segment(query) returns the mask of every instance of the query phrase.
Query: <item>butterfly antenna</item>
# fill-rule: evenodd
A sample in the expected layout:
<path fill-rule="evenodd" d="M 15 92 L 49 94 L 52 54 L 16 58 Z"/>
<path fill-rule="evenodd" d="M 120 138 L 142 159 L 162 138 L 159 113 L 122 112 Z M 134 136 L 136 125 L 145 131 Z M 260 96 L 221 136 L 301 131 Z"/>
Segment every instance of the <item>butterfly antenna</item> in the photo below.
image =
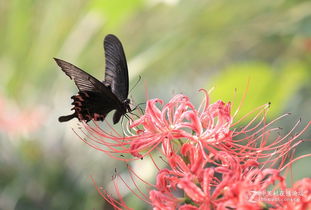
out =
<path fill-rule="evenodd" d="M 140 74 L 139 77 L 137 81 L 134 86 L 130 89 L 129 93 L 137 86 L 141 79 L 141 78 Z"/>

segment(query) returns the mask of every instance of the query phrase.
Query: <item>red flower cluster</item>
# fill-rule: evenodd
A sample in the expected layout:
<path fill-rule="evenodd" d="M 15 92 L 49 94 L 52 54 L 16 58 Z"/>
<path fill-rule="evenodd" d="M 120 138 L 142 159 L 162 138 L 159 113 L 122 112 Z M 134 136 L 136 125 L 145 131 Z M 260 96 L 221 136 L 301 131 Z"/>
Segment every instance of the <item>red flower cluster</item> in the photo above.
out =
<path fill-rule="evenodd" d="M 152 205 L 153 209 L 172 209 L 191 210 L 198 209 L 202 210 L 215 209 L 306 209 L 311 208 L 311 179 L 307 178 L 299 181 L 291 188 L 286 186 L 285 177 L 281 174 L 287 166 L 295 161 L 292 150 L 302 141 L 297 139 L 311 123 L 311 122 L 298 134 L 293 133 L 298 123 L 287 135 L 274 137 L 274 141 L 268 144 L 268 140 L 272 133 L 279 129 L 271 127 L 275 121 L 286 115 L 266 124 L 266 112 L 269 105 L 260 106 L 254 114 L 255 116 L 248 124 L 241 128 L 236 128 L 231 113 L 231 104 L 220 101 L 210 104 L 207 92 L 202 90 L 205 94 L 205 100 L 197 110 L 185 95 L 176 95 L 160 110 L 156 104 L 164 104 L 160 99 L 154 99 L 147 102 L 145 113 L 138 119 L 126 125 L 127 131 L 121 135 L 106 132 L 98 126 L 85 126 L 89 138 L 84 141 L 95 148 L 105 152 L 111 156 L 128 162 L 132 159 L 121 158 L 114 154 L 130 154 L 138 159 L 150 154 L 156 148 L 160 150 L 167 163 L 167 168 L 160 169 L 156 177 L 156 183 L 149 192 L 149 199 L 146 195 L 143 199 Z M 106 191 L 101 191 L 102 196 L 117 209 L 128 208 L 120 196 L 118 201 L 114 200 Z M 289 163 L 285 163 L 289 159 Z"/>

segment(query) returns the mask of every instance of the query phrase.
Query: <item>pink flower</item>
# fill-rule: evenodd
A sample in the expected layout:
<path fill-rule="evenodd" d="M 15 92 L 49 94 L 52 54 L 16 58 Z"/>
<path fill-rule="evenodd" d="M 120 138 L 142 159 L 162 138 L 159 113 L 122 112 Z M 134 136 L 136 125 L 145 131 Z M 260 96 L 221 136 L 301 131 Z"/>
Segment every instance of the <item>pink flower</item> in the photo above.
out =
<path fill-rule="evenodd" d="M 161 100 L 157 99 L 151 100 L 147 102 L 145 114 L 131 124 L 131 128 L 140 128 L 136 131 L 140 136 L 131 142 L 131 151 L 134 156 L 140 156 L 138 153 L 162 143 L 162 149 L 165 154 L 170 154 L 172 151 L 171 140 L 176 139 L 183 138 L 187 136 L 192 135 L 183 130 L 189 126 L 184 122 L 191 114 L 191 113 L 195 111 L 193 106 L 190 102 L 188 97 L 181 95 L 177 95 L 171 99 L 169 103 L 164 106 L 161 111 L 156 105 L 156 103 L 164 104 Z"/>
<path fill-rule="evenodd" d="M 43 111 L 42 107 L 38 107 L 35 109 L 26 109 L 22 110 L 12 101 L 10 101 L 4 97 L 0 95 L 0 132 L 2 131 L 3 132 L 10 135 L 16 136 L 20 135 L 27 134 L 34 131 L 40 127 L 42 121 L 43 115 Z"/>
<path fill-rule="evenodd" d="M 207 209 L 224 209 L 231 208 L 235 209 L 252 208 L 262 209 L 266 204 L 259 202 L 251 202 L 251 192 L 261 192 L 267 189 L 279 180 L 281 188 L 284 186 L 284 178 L 279 175 L 280 171 L 275 169 L 266 169 L 262 170 L 258 168 L 259 164 L 255 162 L 250 162 L 243 164 L 237 158 L 233 157 L 226 153 L 220 151 L 218 155 L 206 160 L 202 159 L 203 155 L 195 154 L 202 150 L 200 150 L 189 144 L 183 145 L 187 148 L 188 152 L 183 156 L 174 155 L 168 159 L 171 170 L 163 169 L 157 174 L 157 191 L 153 190 L 152 194 L 162 195 L 162 199 L 167 198 L 172 201 L 175 197 L 174 203 L 174 207 L 180 207 L 187 204 L 186 202 L 190 202 L 194 206 L 190 208 Z M 150 199 L 152 202 L 153 206 L 157 206 L 158 201 L 150 194 Z M 178 190 L 183 192 L 184 197 L 177 197 L 173 194 Z M 207 167 L 207 163 L 208 163 L 214 167 Z M 192 158 L 194 154 L 196 158 Z M 188 160 L 187 163 L 183 160 Z"/>
<path fill-rule="evenodd" d="M 165 105 L 159 98 L 147 101 L 145 113 L 134 121 L 126 125 L 124 134 L 119 134 L 113 130 L 109 133 L 98 126 L 85 126 L 89 139 L 82 138 L 86 143 L 106 153 L 114 158 L 126 161 L 130 161 L 134 159 L 128 158 L 129 154 L 137 158 L 141 158 L 148 155 L 152 158 L 151 152 L 156 149 L 160 152 L 167 164 L 167 168 L 159 168 L 155 185 L 147 184 L 152 188 L 149 192 L 149 196 L 137 194 L 132 190 L 135 195 L 153 206 L 154 209 L 176 209 L 187 210 L 198 209 L 202 210 L 215 209 L 266 209 L 271 207 L 279 209 L 293 209 L 293 203 L 285 202 L 283 197 L 276 194 L 277 191 L 304 189 L 305 195 L 299 197 L 298 207 L 302 209 L 309 206 L 311 191 L 311 179 L 305 179 L 298 182 L 291 188 L 286 186 L 285 177 L 280 174 L 291 164 L 302 157 L 311 156 L 311 153 L 293 160 L 293 151 L 303 141 L 298 139 L 311 123 L 310 121 L 301 132 L 293 133 L 300 122 L 298 122 L 291 131 L 283 136 L 279 135 L 270 144 L 268 140 L 271 134 L 279 130 L 272 125 L 286 114 L 266 124 L 266 112 L 268 105 L 262 106 L 247 115 L 256 115 L 250 122 L 238 130 L 231 114 L 231 104 L 220 101 L 210 104 L 207 92 L 202 90 L 205 94 L 205 99 L 200 108 L 196 109 L 186 96 L 180 94 L 175 96 Z M 117 202 L 106 193 L 102 193 L 103 197 L 117 209 L 127 207 L 120 195 Z M 121 158 L 115 154 L 122 154 Z M 131 175 L 135 173 L 130 170 Z M 162 105 L 160 109 L 157 105 Z"/>
<path fill-rule="evenodd" d="M 131 129 L 126 137 L 121 134 L 116 135 L 108 134 L 98 126 L 92 127 L 85 125 L 86 130 L 90 133 L 87 143 L 97 149 L 110 154 L 117 153 L 129 153 L 136 157 L 141 158 L 147 155 L 161 144 L 163 154 L 168 155 L 174 151 L 172 146 L 177 140 L 199 142 L 203 150 L 202 145 L 216 145 L 222 142 L 226 143 L 226 139 L 231 141 L 231 137 L 232 133 L 229 129 L 231 124 L 230 105 L 219 101 L 214 104 L 210 104 L 206 103 L 205 106 L 201 112 L 195 109 L 193 105 L 186 96 L 179 94 L 174 97 L 161 109 L 157 108 L 157 104 L 164 104 L 160 99 L 154 99 L 147 101 L 145 113 L 129 125 Z M 208 96 L 206 93 L 206 101 L 208 101 Z M 105 148 L 104 150 L 101 145 Z"/>
<path fill-rule="evenodd" d="M 292 188 L 289 188 L 284 191 L 284 195 L 283 197 L 284 199 L 279 203 L 282 203 L 278 207 L 278 209 L 293 210 L 298 210 L 311 209 L 311 178 L 305 178 L 303 179 L 298 181 L 294 184 Z"/>
<path fill-rule="evenodd" d="M 149 192 L 150 198 L 151 202 L 152 200 L 152 205 L 154 210 L 174 210 L 178 207 L 178 203 L 180 202 L 174 195 L 170 193 L 153 190 Z"/>

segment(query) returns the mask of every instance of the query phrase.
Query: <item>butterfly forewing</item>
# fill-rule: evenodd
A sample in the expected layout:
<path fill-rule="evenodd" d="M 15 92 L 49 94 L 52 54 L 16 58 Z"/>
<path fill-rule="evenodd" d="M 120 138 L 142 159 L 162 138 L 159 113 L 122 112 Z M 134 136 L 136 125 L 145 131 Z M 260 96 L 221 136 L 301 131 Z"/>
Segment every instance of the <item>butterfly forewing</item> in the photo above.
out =
<path fill-rule="evenodd" d="M 76 85 L 80 91 L 91 91 L 100 92 L 102 84 L 102 83 L 92 76 L 74 65 L 60 59 L 54 58 L 54 59 L 58 65 L 59 66 L 61 67 L 62 71 L 64 71 L 66 75 L 70 77 L 70 79 L 73 79 Z"/>
<path fill-rule="evenodd" d="M 128 74 L 128 69 L 125 54 L 121 43 L 117 37 L 111 34 L 110 34 L 105 37 L 104 41 L 104 45 L 106 62 L 105 79 L 104 84 L 110 87 L 112 92 L 116 95 L 122 103 L 128 96 L 129 81 Z"/>

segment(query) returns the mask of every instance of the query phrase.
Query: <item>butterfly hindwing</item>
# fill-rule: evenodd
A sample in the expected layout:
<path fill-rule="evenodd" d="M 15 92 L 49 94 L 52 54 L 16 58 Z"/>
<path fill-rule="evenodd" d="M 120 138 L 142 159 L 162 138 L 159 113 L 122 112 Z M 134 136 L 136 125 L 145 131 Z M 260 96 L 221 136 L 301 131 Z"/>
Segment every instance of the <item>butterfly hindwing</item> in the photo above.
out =
<path fill-rule="evenodd" d="M 105 79 L 104 84 L 110 87 L 112 92 L 116 95 L 121 102 L 128 98 L 129 84 L 128 69 L 125 54 L 122 45 L 120 41 L 115 35 L 110 34 L 105 37 L 104 42 L 105 56 L 106 62 Z"/>
<path fill-rule="evenodd" d="M 121 104 L 119 100 L 111 91 L 111 90 L 98 80 L 81 69 L 74 65 L 60 59 L 55 58 L 55 60 L 61 68 L 75 83 L 79 90 L 78 94 L 72 97 L 73 101 L 72 105 L 74 105 L 74 114 L 69 115 L 60 117 L 58 120 L 62 122 L 70 120 L 76 116 L 79 120 L 84 120 L 88 121 L 92 119 L 99 120 L 103 120 L 108 113 L 114 109 L 118 109 Z"/>

